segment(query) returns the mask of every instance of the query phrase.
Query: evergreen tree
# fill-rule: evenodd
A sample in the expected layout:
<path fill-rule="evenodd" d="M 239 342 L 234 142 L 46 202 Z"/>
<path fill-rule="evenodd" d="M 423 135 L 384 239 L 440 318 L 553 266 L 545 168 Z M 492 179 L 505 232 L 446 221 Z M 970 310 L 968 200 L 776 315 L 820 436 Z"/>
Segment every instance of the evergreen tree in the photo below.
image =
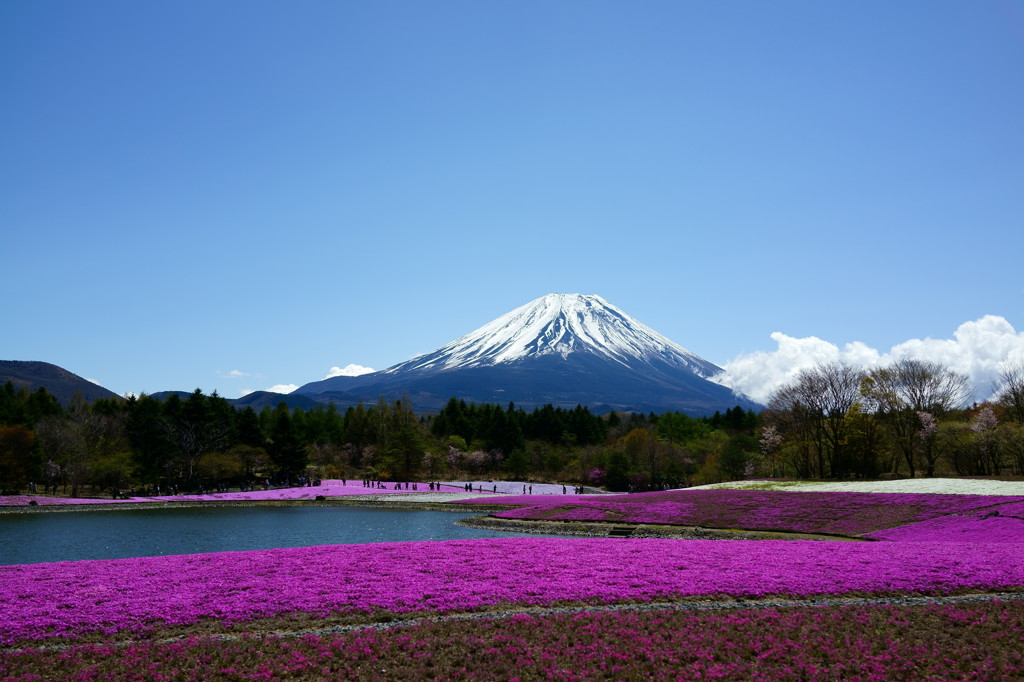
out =
<path fill-rule="evenodd" d="M 280 476 L 291 479 L 298 476 L 307 466 L 307 452 L 299 432 L 296 428 L 286 403 L 281 402 L 273 414 L 274 419 L 270 434 L 268 453 Z"/>
<path fill-rule="evenodd" d="M 361 401 L 356 407 L 348 409 L 345 416 L 344 433 L 344 440 L 357 446 L 362 447 L 371 443 L 369 417 L 364 404 Z"/>
<path fill-rule="evenodd" d="M 27 484 L 29 475 L 38 467 L 35 454 L 36 436 L 26 425 L 0 425 L 0 494 L 15 494 Z"/>
<path fill-rule="evenodd" d="M 606 488 L 611 491 L 627 491 L 629 487 L 630 464 L 629 459 L 623 452 L 613 452 L 608 459 L 607 468 L 604 479 Z"/>
<path fill-rule="evenodd" d="M 163 417 L 164 407 L 160 402 L 150 397 L 144 395 L 139 398 L 131 397 L 128 401 L 128 412 L 125 427 L 126 434 L 132 451 L 132 458 L 143 481 L 149 483 L 158 483 L 172 455 L 173 449 Z"/>
<path fill-rule="evenodd" d="M 63 410 L 56 398 L 41 387 L 30 393 L 27 388 L 16 389 L 12 381 L 7 381 L 0 389 L 0 425 L 23 425 L 31 429 L 43 418 L 62 414 Z"/>
<path fill-rule="evenodd" d="M 246 406 L 244 409 L 236 411 L 234 415 L 234 431 L 236 443 L 252 447 L 261 448 L 266 445 L 266 438 L 260 426 L 259 418 L 252 406 Z"/>

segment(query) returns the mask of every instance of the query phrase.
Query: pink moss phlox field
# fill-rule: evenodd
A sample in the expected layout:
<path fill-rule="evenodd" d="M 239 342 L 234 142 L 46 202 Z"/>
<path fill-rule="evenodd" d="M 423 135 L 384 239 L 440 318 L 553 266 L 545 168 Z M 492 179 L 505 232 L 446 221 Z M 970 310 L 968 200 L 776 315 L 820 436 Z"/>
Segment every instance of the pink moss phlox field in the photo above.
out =
<path fill-rule="evenodd" d="M 643 504 L 635 504 L 611 501 L 603 501 L 599 504 L 578 504 L 570 503 L 544 505 L 539 515 L 536 507 L 526 507 L 494 514 L 503 518 L 529 519 L 540 518 L 547 520 L 627 522 L 662 524 L 677 524 L 679 519 L 692 517 L 697 509 L 696 505 L 682 502 L 666 501 L 660 502 L 654 501 Z M 505 504 L 504 500 L 499 500 L 497 504 Z"/>
<path fill-rule="evenodd" d="M 135 679 L 142 680 L 269 679 L 533 680 L 586 681 L 590 680 L 707 679 L 771 682 L 778 680 L 841 680 L 855 682 L 894 680 L 1020 680 L 1024 672 L 1020 643 L 1024 637 L 1024 604 L 992 601 L 983 604 L 911 606 L 870 605 L 841 607 L 743 610 L 705 613 L 668 610 L 536 615 L 520 614 L 507 618 L 427 621 L 404 627 L 295 638 L 247 637 L 231 641 L 200 637 L 135 642 L 119 646 L 92 644 L 72 647 L 57 655 L 43 648 L 0 652 L 0 665 L 12 679 Z"/>
<path fill-rule="evenodd" d="M 1018 502 L 1000 505 L 991 509 L 983 509 L 972 512 L 972 515 L 978 515 L 983 516 L 994 512 L 1000 516 L 1006 516 L 1024 519 L 1024 502 Z"/>
<path fill-rule="evenodd" d="M 977 516 L 945 516 L 901 527 L 883 530 L 864 536 L 875 539 L 902 542 L 1024 543 L 1024 519 L 1006 516 L 981 517 Z"/>
<path fill-rule="evenodd" d="M 373 488 L 365 487 L 358 481 L 349 481 L 344 485 L 341 480 L 324 480 L 320 486 L 313 486 L 273 489 L 268 490 L 258 489 L 245 492 L 234 492 L 148 497 L 132 497 L 124 499 L 78 498 L 69 498 L 32 495 L 0 496 L 0 506 L 26 506 L 33 500 L 39 505 L 74 505 L 120 503 L 129 502 L 257 501 L 314 500 L 317 496 L 331 497 L 359 495 L 402 494 L 431 492 L 427 483 L 418 483 L 418 490 L 406 489 L 395 490 L 392 483 L 385 488 Z M 444 484 L 439 492 L 462 492 L 461 488 Z"/>
<path fill-rule="evenodd" d="M 0 643 L 97 632 L 142 631 L 159 624 L 188 624 L 210 618 L 231 623 L 288 612 L 306 612 L 316 616 L 384 610 L 393 613 L 427 610 L 438 612 L 466 611 L 504 603 L 544 605 L 565 601 L 595 604 L 708 595 L 755 597 L 780 594 L 799 596 L 863 593 L 946 593 L 965 590 L 1000 590 L 1024 587 L 1024 544 L 981 544 L 929 543 L 869 543 L 681 541 L 653 539 L 598 539 L 504 538 L 475 540 L 325 546 L 207 554 L 6 566 L 0 568 L 0 603 L 4 604 Z"/>
<path fill-rule="evenodd" d="M 48 506 L 59 505 L 85 505 L 149 501 L 149 498 L 108 499 L 96 498 L 69 498 L 32 495 L 9 495 L 0 497 L 0 506 L 28 506 L 34 501 L 38 505 Z"/>
<path fill-rule="evenodd" d="M 981 513 L 1004 505 L 1024 503 L 1024 496 L 981 496 L 901 493 L 809 492 L 704 489 L 700 490 L 683 490 L 600 497 L 561 497 L 519 496 L 501 498 L 500 504 L 516 505 L 521 507 L 493 514 L 500 518 L 529 519 L 597 520 L 640 523 L 657 523 L 718 528 L 741 528 L 750 530 L 785 531 L 856 536 L 951 514 Z M 494 498 L 466 501 L 495 503 Z"/>

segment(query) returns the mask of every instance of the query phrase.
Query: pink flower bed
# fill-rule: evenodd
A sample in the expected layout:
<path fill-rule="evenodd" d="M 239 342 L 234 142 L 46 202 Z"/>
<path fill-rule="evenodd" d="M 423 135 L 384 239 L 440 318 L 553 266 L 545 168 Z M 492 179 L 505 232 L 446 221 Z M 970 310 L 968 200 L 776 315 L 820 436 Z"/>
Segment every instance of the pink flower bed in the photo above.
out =
<path fill-rule="evenodd" d="M 995 512 L 1000 516 L 1006 516 L 1024 519 L 1024 502 L 1004 504 L 990 509 L 983 509 L 972 512 L 972 515 L 981 516 Z"/>
<path fill-rule="evenodd" d="M 74 504 L 79 505 L 104 504 L 116 503 L 149 501 L 149 498 L 110 499 L 90 498 L 69 498 L 34 495 L 14 495 L 12 496 L 0 496 L 0 506 L 28 506 L 32 500 L 41 506 L 64 505 Z"/>
<path fill-rule="evenodd" d="M 404 627 L 295 638 L 265 637 L 223 641 L 215 638 L 160 639 L 121 645 L 79 645 L 58 653 L 39 648 L 0 652 L 0 667 L 10 679 L 118 680 L 289 679 L 324 680 L 347 679 L 444 680 L 503 681 L 520 679 L 583 682 L 592 680 L 705 679 L 769 682 L 792 680 L 880 681 L 885 680 L 1021 680 L 1024 672 L 1020 643 L 1024 637 L 1024 607 L 1020 601 L 992 601 L 980 604 L 915 606 L 866 605 L 831 608 L 750 609 L 706 613 L 669 610 L 535 615 L 521 614 L 507 618 L 427 621 Z"/>
<path fill-rule="evenodd" d="M 662 523 L 720 528 L 740 528 L 752 530 L 785 531 L 856 536 L 951 514 L 984 513 L 1004 505 L 1024 503 L 1024 498 L 1017 496 L 980 496 L 895 493 L 891 494 L 835 492 L 807 493 L 746 490 L 682 490 L 601 497 L 575 497 L 571 499 L 531 496 L 502 497 L 501 504 L 522 505 L 521 508 L 495 513 L 496 517 L 522 519 L 579 519 L 642 523 Z M 495 503 L 494 498 L 467 501 Z"/>
<path fill-rule="evenodd" d="M 946 516 L 900 527 L 880 531 L 865 536 L 875 539 L 902 542 L 921 542 L 1024 543 L 1024 519 L 1005 516 L 984 517 L 976 516 Z"/>
<path fill-rule="evenodd" d="M 198 495 L 185 495 L 150 497 L 133 497 L 125 499 L 104 499 L 49 497 L 34 495 L 0 496 L 0 506 L 27 506 L 32 499 L 39 505 L 63 505 L 102 504 L 132 502 L 210 501 L 229 501 L 294 500 L 313 499 L 321 495 L 328 497 L 359 495 L 371 495 L 431 492 L 427 483 L 418 483 L 418 490 L 406 489 L 395 490 L 392 483 L 385 488 L 373 488 L 363 487 L 359 481 L 350 481 L 343 485 L 341 480 L 324 480 L 320 486 L 286 488 L 266 490 L 258 489 L 242 492 L 213 493 Z M 440 492 L 462 492 L 461 488 L 442 484 Z"/>
<path fill-rule="evenodd" d="M 827 595 L 847 593 L 946 593 L 964 590 L 999 590 L 1024 588 L 1024 544 L 977 544 L 968 546 L 950 543 L 833 543 L 772 541 L 756 542 L 520 538 L 326 546 L 257 551 L 7 566 L 0 568 L 0 603 L 4 604 L 0 633 L 1 643 L 95 632 L 142 631 L 159 624 L 190 624 L 204 619 L 237 622 L 288 612 L 306 612 L 319 616 L 334 612 L 466 611 L 504 603 L 545 605 L 566 601 L 594 604 L 704 596 Z"/>
<path fill-rule="evenodd" d="M 681 502 L 666 501 L 660 502 L 654 501 L 642 505 L 610 501 L 597 504 L 579 504 L 545 505 L 538 518 L 537 508 L 527 507 L 493 514 L 505 518 L 514 518 L 525 519 L 542 518 L 546 520 L 627 522 L 677 525 L 680 519 L 693 517 L 698 511 L 697 505 Z M 503 504 L 504 500 L 495 503 Z"/>
<path fill-rule="evenodd" d="M 609 520 L 609 512 L 605 509 L 585 507 L 568 507 L 563 510 L 555 508 L 554 513 L 545 516 L 545 520 L 580 521 L 604 522 Z M 521 517 L 501 515 L 506 518 L 532 518 L 527 516 Z"/>

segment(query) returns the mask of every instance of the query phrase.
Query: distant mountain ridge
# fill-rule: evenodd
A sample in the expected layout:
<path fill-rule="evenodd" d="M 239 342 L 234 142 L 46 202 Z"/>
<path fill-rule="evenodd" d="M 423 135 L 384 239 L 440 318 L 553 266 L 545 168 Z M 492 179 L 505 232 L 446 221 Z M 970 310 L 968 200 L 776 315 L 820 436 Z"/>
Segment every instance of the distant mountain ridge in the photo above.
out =
<path fill-rule="evenodd" d="M 16 389 L 27 388 L 31 393 L 42 387 L 66 407 L 76 393 L 80 392 L 85 400 L 90 403 L 97 399 L 120 398 L 115 393 L 54 364 L 40 361 L 0 361 L 0 385 L 12 382 Z"/>
<path fill-rule="evenodd" d="M 267 391 L 253 391 L 239 398 L 224 398 L 228 403 L 239 409 L 250 407 L 257 411 L 261 410 L 266 407 L 275 408 L 281 403 L 285 403 L 290 408 L 300 408 L 307 410 L 317 407 L 321 402 L 310 397 L 291 394 L 285 394 Z M 149 398 L 161 401 L 168 400 L 172 395 L 180 399 L 187 400 L 192 393 L 185 391 L 175 391 L 171 390 L 148 394 Z"/>
<path fill-rule="evenodd" d="M 342 406 L 383 396 L 396 399 L 406 393 L 417 410 L 439 410 L 452 396 L 474 402 L 502 403 L 513 402 L 525 408 L 547 405 L 570 407 L 582 404 L 598 411 L 679 411 L 699 416 L 739 406 L 758 410 L 761 406 L 708 379 L 723 370 L 658 333 L 596 295 L 572 294 L 548 294 L 520 307 L 434 351 L 377 372 L 353 377 L 334 377 L 304 385 L 289 395 L 303 395 Z"/>
<path fill-rule="evenodd" d="M 527 409 L 551 405 L 570 409 L 581 404 L 596 412 L 655 412 L 678 411 L 698 417 L 737 407 L 758 410 L 764 407 L 711 380 L 723 370 L 650 328 L 596 295 L 548 293 L 437 349 L 380 371 L 354 376 L 337 376 L 307 384 L 288 394 L 258 391 L 227 401 L 239 408 L 250 406 L 257 410 L 282 403 L 306 409 L 333 402 L 339 408 L 375 402 L 382 397 L 389 400 L 408 397 L 418 412 L 438 411 L 453 397 L 475 403 L 514 404 Z M 17 387 L 44 388 L 66 406 L 79 390 L 89 403 L 98 398 L 119 398 L 115 393 L 53 364 L 42 362 L 0 361 L 0 385 L 9 380 Z M 187 398 L 188 392 L 166 391 L 151 394 L 159 400 L 174 394 Z"/>

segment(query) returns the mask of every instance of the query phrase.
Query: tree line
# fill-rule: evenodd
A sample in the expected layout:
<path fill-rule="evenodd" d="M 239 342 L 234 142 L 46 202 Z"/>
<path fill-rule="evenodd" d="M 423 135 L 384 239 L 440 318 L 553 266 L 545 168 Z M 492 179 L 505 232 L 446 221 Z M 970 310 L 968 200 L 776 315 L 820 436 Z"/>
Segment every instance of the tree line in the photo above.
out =
<path fill-rule="evenodd" d="M 567 409 L 547 405 L 529 411 L 515 405 L 475 404 L 452 398 L 438 414 L 418 415 L 409 399 L 380 400 L 339 411 L 333 404 L 304 409 L 281 403 L 275 407 L 235 409 L 225 398 L 197 390 L 186 397 L 101 399 L 88 403 L 78 395 L 64 407 L 43 389 L 30 392 L 8 383 L 0 388 L 0 490 L 50 490 L 72 495 L 161 490 L 197 491 L 264 483 L 285 484 L 307 477 L 406 481 L 488 479 L 530 480 L 639 491 L 740 479 L 785 477 L 835 479 L 947 475 L 972 476 L 1024 476 L 1024 363 L 1009 366 L 1001 373 L 994 401 L 969 405 L 972 388 L 967 377 L 936 363 L 905 359 L 871 370 L 832 362 L 804 371 L 775 391 L 761 413 L 737 407 L 700 418 L 678 412 L 594 414 L 584 406 Z"/>
<path fill-rule="evenodd" d="M 0 489 L 10 492 L 31 488 L 73 495 L 142 491 L 205 491 L 270 483 L 284 485 L 305 478 L 335 478 L 404 481 L 474 478 L 549 481 L 627 490 L 659 489 L 751 475 L 750 463 L 757 458 L 759 415 L 738 407 L 707 417 L 691 417 L 681 413 L 596 415 L 582 405 L 569 410 L 548 405 L 528 411 L 514 405 L 475 404 L 453 399 L 437 414 L 418 416 L 408 398 L 359 405 L 340 411 L 332 404 L 305 409 L 281 403 L 275 407 L 237 409 L 218 394 L 206 395 L 198 389 L 186 397 L 99 399 L 90 404 L 78 395 L 63 407 L 42 388 L 32 392 L 8 384 L 0 388 Z"/>
<path fill-rule="evenodd" d="M 845 363 L 828 363 L 803 371 L 773 393 L 762 416 L 764 424 L 759 437 L 760 467 L 765 475 L 833 479 L 933 475 L 984 476 L 1024 475 L 1024 363 L 1007 364 L 998 378 L 993 402 L 970 403 L 974 390 L 968 377 L 939 363 L 904 358 L 870 370 Z"/>

